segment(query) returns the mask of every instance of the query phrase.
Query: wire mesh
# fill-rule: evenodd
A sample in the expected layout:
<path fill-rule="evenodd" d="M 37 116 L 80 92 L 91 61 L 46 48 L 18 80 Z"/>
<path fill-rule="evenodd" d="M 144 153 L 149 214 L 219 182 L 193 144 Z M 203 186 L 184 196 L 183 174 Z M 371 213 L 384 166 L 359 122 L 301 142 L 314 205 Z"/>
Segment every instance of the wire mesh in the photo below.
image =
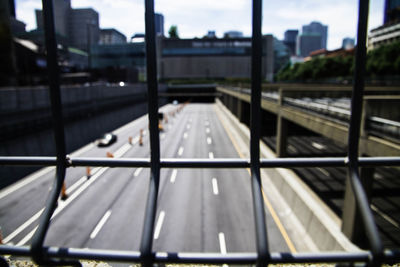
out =
<path fill-rule="evenodd" d="M 65 151 L 64 131 L 57 60 L 57 47 L 55 37 L 52 0 L 42 0 L 49 74 L 49 84 L 56 150 L 56 157 L 0 157 L 0 165 L 13 165 L 56 166 L 56 174 L 52 191 L 40 220 L 39 227 L 34 236 L 31 247 L 20 247 L 5 245 L 0 246 L 0 254 L 32 257 L 35 262 L 42 265 L 71 265 L 80 266 L 79 260 L 84 259 L 129 262 L 141 262 L 143 266 L 151 266 L 155 263 L 254 264 L 262 266 L 272 263 L 361 262 L 377 266 L 384 262 L 392 263 L 400 260 L 400 253 L 396 251 L 383 251 L 382 243 L 377 232 L 377 228 L 358 174 L 358 168 L 362 166 L 400 166 L 400 157 L 380 157 L 366 158 L 358 157 L 358 145 L 360 129 L 364 81 L 363 77 L 365 66 L 366 51 L 365 50 L 369 1 L 359 0 L 358 39 L 358 47 L 356 57 L 356 67 L 352 100 L 352 110 L 349 131 L 349 148 L 347 157 L 325 158 L 294 158 L 260 159 L 260 133 L 262 32 L 261 28 L 262 8 L 262 0 L 253 0 L 252 28 L 251 119 L 250 159 L 160 159 L 160 151 L 158 123 L 158 97 L 154 4 L 154 0 L 145 0 L 146 49 L 149 117 L 150 127 L 150 145 L 151 155 L 150 159 L 125 158 L 121 159 L 68 157 Z M 257 253 L 229 253 L 225 254 L 201 253 L 161 253 L 152 251 L 152 240 L 157 204 L 160 172 L 160 168 L 250 168 L 253 200 L 256 228 Z M 260 168 L 292 167 L 323 167 L 347 167 L 352 188 L 362 215 L 370 243 L 370 250 L 360 252 L 300 253 L 271 253 L 268 249 L 266 224 L 261 189 Z M 141 242 L 140 251 L 112 251 L 46 247 L 43 244 L 65 176 L 65 168 L 77 166 L 140 167 L 150 168 L 151 174 Z"/>

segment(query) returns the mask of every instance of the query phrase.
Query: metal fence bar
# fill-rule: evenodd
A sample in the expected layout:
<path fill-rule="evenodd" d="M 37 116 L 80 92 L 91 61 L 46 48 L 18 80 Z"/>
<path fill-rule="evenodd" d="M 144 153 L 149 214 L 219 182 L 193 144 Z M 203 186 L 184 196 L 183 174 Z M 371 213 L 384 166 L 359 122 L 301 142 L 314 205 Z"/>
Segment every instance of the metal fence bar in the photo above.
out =
<path fill-rule="evenodd" d="M 175 253 L 153 252 L 152 255 L 155 263 L 186 263 L 209 264 L 225 263 L 232 264 L 256 264 L 258 257 L 257 253 L 229 253 L 225 254 L 213 253 Z M 295 263 L 328 263 L 332 262 L 353 263 L 359 263 L 363 262 L 368 263 L 371 257 L 371 253 L 367 251 L 362 251 L 358 252 L 330 252 L 308 253 L 269 253 L 270 263 L 276 264 Z M 69 248 L 45 247 L 43 252 L 46 257 L 72 259 L 99 260 L 107 261 L 130 262 L 138 262 L 142 259 L 140 251 L 120 251 L 92 249 Z M 32 256 L 29 247 L 6 246 L 0 246 L 0 254 L 11 254 L 17 256 Z M 392 264 L 399 260 L 400 255 L 400 251 L 396 250 L 385 250 L 383 257 L 384 263 Z"/>
<path fill-rule="evenodd" d="M 381 262 L 380 262 L 383 252 L 383 248 L 370 206 L 369 207 L 369 202 L 360 180 L 358 168 L 359 141 L 360 133 L 361 121 L 363 98 L 366 57 L 366 42 L 369 4 L 369 0 L 360 0 L 359 3 L 356 56 L 355 61 L 354 86 L 352 91 L 350 124 L 348 139 L 348 153 L 349 161 L 348 174 L 351 186 L 354 193 L 357 205 L 360 211 L 362 220 L 366 229 L 366 230 L 373 256 L 370 264 L 376 266 L 380 266 Z"/>
<path fill-rule="evenodd" d="M 156 42 L 155 29 L 154 0 L 145 0 L 145 29 L 146 51 L 147 84 L 148 86 L 148 105 L 150 133 L 150 148 L 151 160 L 150 164 L 151 170 L 148 196 L 145 213 L 144 223 L 141 242 L 140 251 L 142 255 L 142 265 L 150 267 L 153 263 L 152 245 L 153 239 L 153 232 L 156 214 L 157 201 L 159 185 L 160 165 L 160 148 L 158 122 L 158 97 L 157 74 Z"/>
<path fill-rule="evenodd" d="M 238 158 L 219 158 L 215 159 L 203 158 L 187 158 L 183 159 L 169 158 L 160 158 L 160 168 L 250 168 L 250 160 Z M 332 157 L 322 158 L 316 157 L 302 158 L 288 158 L 260 159 L 260 168 L 271 168 L 318 167 L 345 167 L 349 165 L 349 161 L 347 157 Z M 136 167 L 141 167 L 150 168 L 150 159 L 146 158 L 97 158 L 75 157 L 66 159 L 68 167 L 84 167 L 88 166 L 105 167 L 121 167 L 125 168 Z M 9 166 L 54 166 L 58 163 L 56 157 L 0 157 L 0 165 Z M 358 167 L 376 167 L 378 166 L 393 167 L 400 165 L 400 157 L 358 157 Z"/>
<path fill-rule="evenodd" d="M 47 55 L 46 55 L 49 78 L 49 85 L 51 108 L 52 117 L 56 149 L 57 162 L 56 165 L 56 173 L 53 188 L 46 202 L 45 209 L 39 220 L 39 226 L 32 239 L 31 249 L 32 257 L 38 265 L 66 265 L 81 266 L 78 261 L 71 262 L 60 260 L 58 261 L 45 257 L 44 253 L 43 244 L 50 222 L 51 217 L 56 207 L 58 198 L 65 178 L 66 163 L 65 159 L 66 155 L 65 141 L 60 89 L 59 82 L 59 73 L 57 51 L 57 46 L 55 32 L 53 8 L 53 4 L 52 0 L 42 0 L 44 26 L 45 30 L 45 40 Z"/>
<path fill-rule="evenodd" d="M 251 105 L 250 122 L 251 126 L 250 141 L 250 157 L 251 183 L 255 221 L 256 245 L 258 257 L 257 262 L 257 266 L 267 266 L 269 259 L 269 254 L 264 205 L 261 189 L 260 162 L 260 148 L 259 144 L 260 140 L 260 127 L 261 119 L 260 115 L 261 111 L 261 88 L 262 38 L 262 0 L 252 0 L 252 18 L 251 63 Z"/>
<path fill-rule="evenodd" d="M 56 173 L 54 185 L 44 211 L 40 219 L 39 227 L 33 238 L 31 247 L 0 246 L 0 255 L 9 254 L 19 256 L 30 256 L 40 265 L 80 265 L 79 261 L 67 261 L 73 259 L 108 260 L 126 262 L 141 262 L 145 266 L 150 266 L 154 263 L 255 264 L 259 266 L 271 263 L 365 262 L 374 265 L 378 265 L 383 262 L 392 264 L 400 259 L 400 250 L 388 250 L 384 252 L 369 204 L 359 178 L 358 167 L 365 166 L 399 166 L 400 157 L 374 157 L 368 158 L 358 157 L 358 146 L 362 106 L 362 99 L 364 83 L 363 76 L 366 53 L 365 49 L 368 12 L 368 0 L 360 0 L 359 9 L 358 38 L 358 47 L 356 57 L 355 81 L 352 99 L 352 114 L 350 122 L 348 157 L 322 158 L 296 158 L 260 159 L 260 154 L 261 72 L 262 44 L 261 26 L 262 4 L 261 0 L 253 0 L 252 27 L 252 71 L 250 159 L 160 159 L 160 148 L 158 126 L 158 99 L 155 28 L 154 23 L 154 0 L 145 0 L 147 74 L 149 98 L 148 103 L 150 127 L 150 139 L 151 159 L 126 158 L 122 159 L 66 157 L 57 57 L 57 49 L 55 37 L 52 0 L 42 0 L 49 74 L 50 95 L 56 145 L 56 157 L 0 157 L 0 165 L 56 166 Z M 161 167 L 166 168 L 251 168 L 251 176 L 256 228 L 257 253 L 230 253 L 226 254 L 208 253 L 170 253 L 152 252 L 153 231 L 156 212 L 160 170 Z M 314 253 L 269 253 L 264 208 L 261 190 L 260 168 L 329 167 L 348 167 L 350 181 L 365 224 L 370 242 L 371 251 L 360 252 Z M 43 244 L 50 220 L 64 181 L 66 168 L 76 166 L 133 167 L 144 167 L 151 168 L 151 172 L 148 197 L 146 207 L 140 252 L 131 251 L 93 250 L 68 248 L 44 247 Z"/>

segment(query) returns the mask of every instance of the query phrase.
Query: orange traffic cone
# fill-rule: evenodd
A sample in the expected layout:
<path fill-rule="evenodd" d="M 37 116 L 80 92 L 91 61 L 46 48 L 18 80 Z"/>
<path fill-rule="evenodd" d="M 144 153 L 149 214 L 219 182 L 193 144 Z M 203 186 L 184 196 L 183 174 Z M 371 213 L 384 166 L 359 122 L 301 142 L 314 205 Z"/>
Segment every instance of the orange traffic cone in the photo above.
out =
<path fill-rule="evenodd" d="M 86 174 L 88 180 L 91 176 L 91 168 L 90 167 L 86 167 Z"/>
<path fill-rule="evenodd" d="M 3 241 L 2 230 L 0 226 L 0 245 L 4 244 Z"/>
<path fill-rule="evenodd" d="M 140 129 L 139 141 L 139 145 L 142 146 L 143 144 L 143 129 Z"/>
<path fill-rule="evenodd" d="M 62 186 L 61 193 L 61 198 L 62 200 L 66 200 L 68 197 L 67 193 L 66 192 L 66 186 L 65 181 Z"/>
<path fill-rule="evenodd" d="M 108 152 L 106 154 L 107 157 L 111 158 L 115 157 L 114 156 L 112 153 Z"/>
<path fill-rule="evenodd" d="M 130 135 L 128 138 L 128 142 L 131 146 L 132 144 L 132 137 Z"/>

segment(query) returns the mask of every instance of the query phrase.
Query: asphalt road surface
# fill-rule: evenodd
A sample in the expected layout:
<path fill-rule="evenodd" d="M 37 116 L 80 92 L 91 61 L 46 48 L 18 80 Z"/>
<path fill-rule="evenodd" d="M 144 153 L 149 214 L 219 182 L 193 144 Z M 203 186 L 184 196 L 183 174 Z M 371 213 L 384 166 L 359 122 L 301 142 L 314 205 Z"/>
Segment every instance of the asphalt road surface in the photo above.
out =
<path fill-rule="evenodd" d="M 244 169 L 161 169 L 161 176 L 153 245 L 153 251 L 182 252 L 255 252 L 255 234 L 249 172 Z M 44 244 L 48 246 L 121 250 L 139 250 L 149 181 L 149 168 L 92 168 L 88 179 L 85 167 L 67 169 L 66 182 L 68 196 L 67 200 L 59 200 Z M 174 116 L 168 116 L 168 122 L 163 124 L 164 130 L 160 135 L 161 157 L 168 158 L 238 158 L 239 156 L 216 112 L 216 106 L 212 104 L 189 104 Z M 43 208 L 54 178 L 54 168 L 50 167 L 41 170 L 10 187 L 0 191 L 0 222 L 4 243 L 21 246 L 29 244 L 38 222 L 38 218 Z M 149 158 L 149 147 L 147 115 L 115 131 L 118 137 L 117 142 L 109 147 L 99 148 L 93 143 L 72 154 L 75 156 L 104 157 L 108 151 L 115 157 Z M 269 242 L 271 252 L 288 252 L 289 248 L 267 211 Z M 175 110 L 179 106 L 167 105 L 161 109 L 166 114 Z M 144 129 L 143 145 L 139 146 L 139 129 Z M 132 137 L 132 144 L 128 143 L 128 137 Z"/>

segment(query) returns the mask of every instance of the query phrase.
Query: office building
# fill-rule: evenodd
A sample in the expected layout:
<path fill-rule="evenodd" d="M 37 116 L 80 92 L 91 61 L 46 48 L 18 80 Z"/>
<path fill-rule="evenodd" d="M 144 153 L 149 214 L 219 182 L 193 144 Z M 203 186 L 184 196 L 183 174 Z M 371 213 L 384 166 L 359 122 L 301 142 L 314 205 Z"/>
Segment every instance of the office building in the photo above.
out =
<path fill-rule="evenodd" d="M 70 14 L 71 12 L 71 1 L 69 0 L 56 0 L 54 1 L 53 2 L 53 9 L 54 15 L 55 29 L 56 33 L 68 39 L 69 35 Z M 40 31 L 44 30 L 43 29 L 43 19 L 42 10 L 35 10 L 36 19 L 37 25 L 37 29 Z"/>
<path fill-rule="evenodd" d="M 342 40 L 342 49 L 348 50 L 353 49 L 355 45 L 355 41 L 354 38 L 351 38 L 347 37 Z"/>
<path fill-rule="evenodd" d="M 93 8 L 71 9 L 71 0 L 55 0 L 53 5 L 55 24 L 55 30 L 57 35 L 62 37 L 57 40 L 61 45 L 72 46 L 82 50 L 88 51 L 90 45 L 98 43 L 100 31 L 99 30 L 99 15 Z M 37 28 L 38 32 L 43 32 L 43 19 L 42 10 L 35 10 L 36 16 Z"/>
<path fill-rule="evenodd" d="M 164 36 L 164 18 L 162 14 L 156 13 L 155 14 L 155 25 L 156 35 L 160 36 Z"/>
<path fill-rule="evenodd" d="M 384 15 L 384 24 L 389 24 L 400 23 L 400 0 L 385 0 Z"/>
<path fill-rule="evenodd" d="M 379 47 L 383 45 L 392 43 L 398 41 L 400 41 L 400 21 L 399 23 L 393 24 L 386 24 L 379 27 L 371 30 L 368 36 L 368 50 L 371 50 Z"/>
<path fill-rule="evenodd" d="M 97 44 L 99 41 L 100 32 L 99 25 L 99 16 L 97 12 L 91 8 L 85 8 L 81 9 L 72 9 L 71 15 L 70 26 L 70 45 L 77 48 L 85 51 L 89 51 L 91 46 Z"/>
<path fill-rule="evenodd" d="M 299 31 L 297 30 L 286 30 L 284 34 L 284 38 L 283 42 L 290 50 L 290 52 L 292 56 L 296 54 L 296 46 L 297 38 Z"/>
<path fill-rule="evenodd" d="M 327 47 L 327 38 L 328 26 L 327 26 L 315 21 L 314 21 L 307 25 L 303 25 L 302 30 L 302 34 L 308 36 L 312 36 L 319 35 L 321 36 L 320 43 L 319 47 L 316 49 L 314 50 L 321 49 L 326 49 Z"/>
<path fill-rule="evenodd" d="M 100 31 L 100 35 L 99 44 L 103 44 L 101 45 L 108 44 L 122 44 L 127 42 L 127 39 L 125 35 L 113 28 L 109 28 L 111 29 L 101 29 Z"/>
<path fill-rule="evenodd" d="M 297 39 L 297 43 L 296 50 L 297 55 L 301 57 L 308 57 L 311 51 L 312 52 L 313 51 L 322 49 L 321 46 L 321 35 L 319 34 L 305 33 L 307 34 L 302 33 L 304 34 L 299 35 Z"/>

